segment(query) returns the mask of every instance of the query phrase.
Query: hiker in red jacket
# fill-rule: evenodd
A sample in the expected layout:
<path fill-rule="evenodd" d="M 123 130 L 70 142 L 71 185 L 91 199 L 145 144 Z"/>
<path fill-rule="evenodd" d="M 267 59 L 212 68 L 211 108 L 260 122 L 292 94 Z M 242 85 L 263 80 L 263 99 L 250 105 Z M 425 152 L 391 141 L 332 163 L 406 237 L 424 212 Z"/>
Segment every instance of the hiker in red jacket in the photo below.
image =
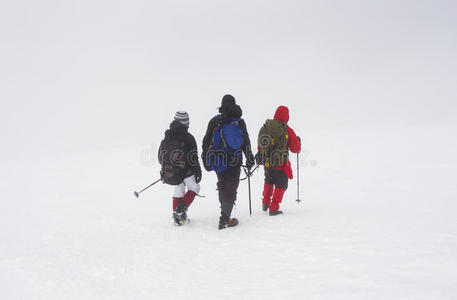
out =
<path fill-rule="evenodd" d="M 265 165 L 265 180 L 263 194 L 262 207 L 265 212 L 269 209 L 269 215 L 272 216 L 283 214 L 279 207 L 288 186 L 288 180 L 293 178 L 291 164 L 288 158 L 289 150 L 298 154 L 301 150 L 301 145 L 300 138 L 296 136 L 295 132 L 287 124 L 289 120 L 289 108 L 280 105 L 277 109 L 273 120 L 267 120 L 259 133 L 258 146 L 259 152 L 257 156 L 257 163 Z"/>

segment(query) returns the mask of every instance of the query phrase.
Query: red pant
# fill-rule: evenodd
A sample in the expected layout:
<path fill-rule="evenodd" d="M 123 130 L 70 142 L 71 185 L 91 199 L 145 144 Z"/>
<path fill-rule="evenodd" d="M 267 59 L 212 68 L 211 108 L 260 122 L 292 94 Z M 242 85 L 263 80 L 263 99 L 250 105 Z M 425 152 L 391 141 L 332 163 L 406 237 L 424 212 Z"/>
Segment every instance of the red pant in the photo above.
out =
<path fill-rule="evenodd" d="M 264 184 L 263 199 L 262 201 L 264 205 L 265 204 L 269 205 L 270 209 L 270 211 L 275 211 L 279 209 L 280 204 L 282 201 L 285 191 L 285 189 L 277 187 L 275 189 L 273 185 L 271 185 L 266 183 Z"/>
<path fill-rule="evenodd" d="M 270 211 L 274 211 L 278 210 L 283 198 L 285 192 L 288 186 L 288 178 L 286 174 L 282 170 L 278 170 L 267 168 L 265 168 L 265 179 L 263 195 L 263 204 L 269 205 Z"/>

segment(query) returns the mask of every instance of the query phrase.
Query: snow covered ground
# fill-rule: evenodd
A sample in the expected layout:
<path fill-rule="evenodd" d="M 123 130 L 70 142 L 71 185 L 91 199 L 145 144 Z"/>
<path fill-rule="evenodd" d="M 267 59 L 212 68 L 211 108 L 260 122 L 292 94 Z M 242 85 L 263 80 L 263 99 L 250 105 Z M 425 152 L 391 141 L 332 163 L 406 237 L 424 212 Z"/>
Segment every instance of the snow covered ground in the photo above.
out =
<path fill-rule="evenodd" d="M 453 299 L 457 294 L 457 202 L 457 177 L 456 142 L 445 139 L 456 127 L 441 123 L 399 128 L 335 128 L 303 135 L 305 151 L 301 161 L 302 203 L 296 204 L 295 181 L 291 182 L 283 207 L 286 214 L 272 218 L 260 210 L 262 172 L 257 172 L 253 181 L 253 216 L 248 216 L 247 183 L 241 183 L 238 204 L 234 214 L 241 220 L 238 227 L 220 231 L 216 229 L 219 213 L 214 174 L 205 173 L 202 188 L 206 198 L 196 199 L 190 210 L 191 223 L 183 227 L 173 227 L 171 217 L 171 187 L 161 184 L 144 193 L 139 200 L 134 198 L 132 192 L 156 178 L 157 168 L 144 166 L 141 147 L 109 150 L 34 159 L 20 159 L 3 162 L 0 187 L 3 200 L 0 222 L 0 293 L 3 299 L 233 299 L 307 299 Z"/>

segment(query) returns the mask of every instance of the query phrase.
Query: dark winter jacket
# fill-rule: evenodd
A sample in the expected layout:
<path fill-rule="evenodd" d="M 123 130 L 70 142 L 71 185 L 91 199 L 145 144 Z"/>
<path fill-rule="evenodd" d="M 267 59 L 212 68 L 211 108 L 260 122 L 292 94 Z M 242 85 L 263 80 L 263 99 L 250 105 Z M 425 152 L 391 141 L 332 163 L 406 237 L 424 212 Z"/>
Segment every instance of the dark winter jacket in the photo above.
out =
<path fill-rule="evenodd" d="M 209 167 L 205 163 L 205 158 L 209 148 L 212 144 L 212 141 L 214 133 L 221 124 L 225 124 L 231 122 L 233 118 L 241 118 L 242 111 L 239 105 L 233 104 L 234 105 L 222 106 L 219 110 L 221 114 L 216 116 L 210 120 L 202 144 L 203 153 L 202 154 L 203 162 L 205 167 L 209 172 Z M 239 126 L 243 133 L 243 138 L 244 142 L 242 148 L 241 148 L 246 157 L 246 165 L 251 166 L 254 164 L 254 157 L 252 153 L 250 140 L 245 121 L 242 119 L 239 122 Z M 242 161 L 239 161 L 238 166 L 242 165 Z"/>
<path fill-rule="evenodd" d="M 195 138 L 188 132 L 188 127 L 184 125 L 177 121 L 173 121 L 170 125 L 170 129 L 166 130 L 165 135 L 165 139 L 179 140 L 184 142 L 184 149 L 183 149 L 186 154 L 186 158 L 185 175 L 186 178 L 192 175 L 194 175 L 201 178 L 202 173 L 200 165 L 198 158 L 197 146 Z"/>

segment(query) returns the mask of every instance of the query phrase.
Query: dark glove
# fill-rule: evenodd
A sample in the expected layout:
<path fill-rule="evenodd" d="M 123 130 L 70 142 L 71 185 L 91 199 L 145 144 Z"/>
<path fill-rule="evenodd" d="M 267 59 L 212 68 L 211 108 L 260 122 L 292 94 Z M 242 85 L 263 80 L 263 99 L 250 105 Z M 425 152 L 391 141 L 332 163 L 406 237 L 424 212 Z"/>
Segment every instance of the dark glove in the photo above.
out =
<path fill-rule="evenodd" d="M 262 165 L 264 164 L 262 156 L 260 153 L 257 153 L 255 156 L 255 163 L 258 165 Z"/>
<path fill-rule="evenodd" d="M 301 141 L 301 139 L 298 135 L 297 138 L 299 141 L 300 143 Z"/>
<path fill-rule="evenodd" d="M 202 173 L 201 169 L 197 169 L 199 170 L 196 170 L 194 176 L 195 174 L 196 182 L 196 183 L 200 183 L 200 182 L 202 178 Z"/>
<path fill-rule="evenodd" d="M 250 172 L 250 171 L 254 165 L 255 163 L 255 159 L 253 155 L 251 154 L 246 161 L 246 167 L 249 172 Z"/>

